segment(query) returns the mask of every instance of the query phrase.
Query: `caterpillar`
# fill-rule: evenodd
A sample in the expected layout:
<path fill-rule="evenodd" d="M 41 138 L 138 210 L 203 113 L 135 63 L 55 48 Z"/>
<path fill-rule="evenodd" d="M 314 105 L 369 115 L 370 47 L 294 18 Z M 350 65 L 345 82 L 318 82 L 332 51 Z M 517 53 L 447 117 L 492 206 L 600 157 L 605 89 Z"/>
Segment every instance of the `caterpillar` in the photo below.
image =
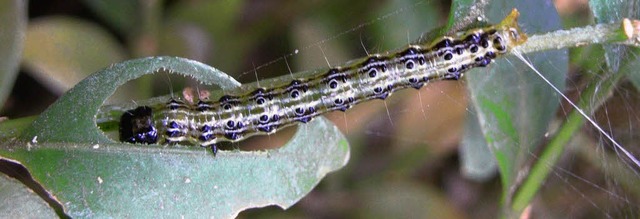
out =
<path fill-rule="evenodd" d="M 441 80 L 459 80 L 469 69 L 487 66 L 495 59 L 507 53 L 514 47 L 523 43 L 527 40 L 526 34 L 522 33 L 517 23 L 518 11 L 514 8 L 511 13 L 499 24 L 483 28 L 477 28 L 439 38 L 431 43 L 411 45 L 401 50 L 384 54 L 374 54 L 346 65 L 334 67 L 305 78 L 296 78 L 285 84 L 280 84 L 270 87 L 259 87 L 252 91 L 237 95 L 227 94 L 214 101 L 202 98 L 196 103 L 189 103 L 176 98 L 170 98 L 167 103 L 156 106 L 142 106 L 127 111 L 121 116 L 119 129 L 120 141 L 132 143 L 153 144 L 174 144 L 178 143 L 210 147 L 215 156 L 218 150 L 216 144 L 222 142 L 237 142 L 254 135 L 271 134 L 282 128 L 300 123 L 306 123 L 318 116 L 328 112 L 338 110 L 345 111 L 356 104 L 375 99 L 385 99 L 395 91 L 408 88 L 419 89 L 429 82 Z"/>

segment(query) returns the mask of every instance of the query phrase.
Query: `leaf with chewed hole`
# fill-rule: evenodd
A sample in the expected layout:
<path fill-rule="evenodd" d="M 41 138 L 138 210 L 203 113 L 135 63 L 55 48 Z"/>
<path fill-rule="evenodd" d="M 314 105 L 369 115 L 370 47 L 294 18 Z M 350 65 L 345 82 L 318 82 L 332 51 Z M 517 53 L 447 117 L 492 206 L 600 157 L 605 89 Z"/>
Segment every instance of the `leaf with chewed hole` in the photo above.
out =
<path fill-rule="evenodd" d="M 301 126 L 295 136 L 282 148 L 265 151 L 221 151 L 215 158 L 208 149 L 190 146 L 137 145 L 115 142 L 109 139 L 96 127 L 95 116 L 102 103 L 121 85 L 128 81 L 161 69 L 190 76 L 206 84 L 216 84 L 224 90 L 239 87 L 239 83 L 219 70 L 191 60 L 171 57 L 154 57 L 123 62 L 91 75 L 64 95 L 28 127 L 16 141 L 0 143 L 0 156 L 14 160 L 25 166 L 42 186 L 65 207 L 65 212 L 72 217 L 140 217 L 152 215 L 167 217 L 233 217 L 244 209 L 276 204 L 286 209 L 302 198 L 328 173 L 344 166 L 349 159 L 349 147 L 344 137 L 334 125 L 322 118 Z"/>

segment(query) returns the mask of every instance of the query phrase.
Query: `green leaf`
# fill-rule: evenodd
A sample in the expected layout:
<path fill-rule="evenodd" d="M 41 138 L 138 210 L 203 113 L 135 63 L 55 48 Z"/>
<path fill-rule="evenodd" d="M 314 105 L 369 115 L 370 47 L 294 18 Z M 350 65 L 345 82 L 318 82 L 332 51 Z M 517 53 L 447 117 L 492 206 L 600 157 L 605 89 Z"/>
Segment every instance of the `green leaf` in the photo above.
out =
<path fill-rule="evenodd" d="M 371 19 L 375 19 L 386 15 L 400 9 L 408 11 L 394 16 L 391 16 L 382 21 L 373 23 L 373 32 L 370 41 L 376 43 L 376 45 L 381 44 L 381 48 L 395 49 L 404 44 L 409 40 L 421 39 L 424 31 L 430 30 L 437 28 L 443 17 L 437 4 L 426 2 L 421 2 L 417 3 L 411 0 L 395 0 L 389 1 L 382 5 L 382 9 L 377 9 L 381 12 L 374 14 Z"/>
<path fill-rule="evenodd" d="M 503 204 L 509 204 L 517 178 L 518 172 L 523 168 L 531 153 L 541 143 L 549 124 L 555 113 L 560 102 L 556 93 L 533 71 L 520 60 L 514 57 L 498 60 L 486 69 L 477 69 L 467 74 L 468 87 L 471 94 L 471 102 L 476 110 L 478 120 L 484 136 L 498 163 L 503 189 Z M 497 23 L 513 8 L 519 8 L 521 15 L 518 22 L 527 34 L 553 30 L 560 28 L 560 18 L 552 5 L 543 2 L 522 0 L 513 2 L 494 1 L 487 9 L 486 15 L 490 23 Z M 564 82 L 568 67 L 568 60 L 566 50 L 532 54 L 527 56 L 527 61 L 532 63 L 548 80 L 561 90 L 564 90 Z"/>
<path fill-rule="evenodd" d="M 5 218 L 52 218 L 56 217 L 55 212 L 50 208 L 48 204 L 32 191 L 20 182 L 3 174 L 0 174 L 0 217 Z"/>
<path fill-rule="evenodd" d="M 29 169 L 35 180 L 39 182 L 64 205 L 67 213 L 73 217 L 122 217 L 137 218 L 152 215 L 168 217 L 204 217 L 227 218 L 236 216 L 242 209 L 275 205 L 288 208 L 304 196 L 328 173 L 344 166 L 349 158 L 348 144 L 337 128 L 325 119 L 321 118 L 301 128 L 290 142 L 281 149 L 259 152 L 221 151 L 215 158 L 208 150 L 197 147 L 168 147 L 124 144 L 40 143 L 31 146 L 22 144 L 2 145 L 1 155 L 16 160 Z"/>
<path fill-rule="evenodd" d="M 88 75 L 88 73 L 96 71 L 110 64 L 124 60 L 125 52 L 115 38 L 103 29 L 93 23 L 70 17 L 45 17 L 31 22 L 28 28 L 23 57 L 23 63 L 32 75 L 54 92 L 63 93 Z"/>
<path fill-rule="evenodd" d="M 467 178 L 478 181 L 486 181 L 492 178 L 496 173 L 498 168 L 496 160 L 491 151 L 483 133 L 477 117 L 474 110 L 472 110 L 466 115 L 464 135 L 460 146 L 459 151 L 461 162 L 461 173 Z"/>
<path fill-rule="evenodd" d="M 242 209 L 273 205 L 288 208 L 304 196 L 328 173 L 344 166 L 349 158 L 349 147 L 344 137 L 334 125 L 322 118 L 301 126 L 295 136 L 282 148 L 260 152 L 222 151 L 215 157 L 206 149 L 190 146 L 138 145 L 112 142 L 96 127 L 95 116 L 101 104 L 121 85 L 128 81 L 162 69 L 167 71 L 190 76 L 206 84 L 215 84 L 226 90 L 239 87 L 239 83 L 219 70 L 191 60 L 171 57 L 155 57 L 128 61 L 116 64 L 90 76 L 68 92 L 41 115 L 21 136 L 22 141 L 0 143 L 0 155 L 16 161 L 28 168 L 35 180 L 43 185 L 65 208 L 66 213 L 73 217 L 142 217 L 153 215 L 168 217 L 235 217 Z"/>
<path fill-rule="evenodd" d="M 21 0 L 0 1 L 0 31 L 0 61 L 0 109 L 1 109 L 12 88 L 18 72 L 18 66 L 21 55 L 25 33 L 27 20 L 26 6 L 26 2 Z"/>
<path fill-rule="evenodd" d="M 455 0 L 452 4 L 446 29 L 447 32 L 454 32 L 459 31 L 472 25 L 478 21 L 478 17 L 484 16 L 486 7 L 489 1 L 485 0 Z"/>

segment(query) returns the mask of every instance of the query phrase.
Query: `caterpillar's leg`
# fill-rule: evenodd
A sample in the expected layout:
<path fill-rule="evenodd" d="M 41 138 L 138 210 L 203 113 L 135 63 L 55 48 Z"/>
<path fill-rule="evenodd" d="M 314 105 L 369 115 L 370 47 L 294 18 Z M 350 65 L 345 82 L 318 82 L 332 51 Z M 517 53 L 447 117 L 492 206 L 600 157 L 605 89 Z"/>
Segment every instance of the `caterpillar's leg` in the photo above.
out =
<path fill-rule="evenodd" d="M 218 150 L 218 148 L 216 144 L 211 144 L 205 145 L 201 144 L 200 146 L 204 148 L 208 147 L 209 148 L 210 148 L 214 156 L 217 154 Z"/>
<path fill-rule="evenodd" d="M 218 148 L 216 144 L 212 144 L 211 146 L 210 144 L 210 147 L 214 155 L 215 157 L 218 151 Z"/>

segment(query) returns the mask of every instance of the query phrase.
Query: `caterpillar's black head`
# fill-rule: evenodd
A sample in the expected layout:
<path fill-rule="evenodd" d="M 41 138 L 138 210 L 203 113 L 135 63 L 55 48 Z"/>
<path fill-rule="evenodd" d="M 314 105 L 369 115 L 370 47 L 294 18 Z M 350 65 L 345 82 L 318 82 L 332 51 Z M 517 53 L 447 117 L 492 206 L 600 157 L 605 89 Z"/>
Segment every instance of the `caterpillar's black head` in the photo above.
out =
<path fill-rule="evenodd" d="M 120 141 L 133 143 L 137 143 L 152 144 L 157 142 L 158 138 L 157 130 L 154 126 L 153 116 L 152 113 L 152 109 L 146 106 L 142 106 L 135 109 L 127 111 L 121 116 L 120 123 L 119 131 L 120 135 Z"/>

